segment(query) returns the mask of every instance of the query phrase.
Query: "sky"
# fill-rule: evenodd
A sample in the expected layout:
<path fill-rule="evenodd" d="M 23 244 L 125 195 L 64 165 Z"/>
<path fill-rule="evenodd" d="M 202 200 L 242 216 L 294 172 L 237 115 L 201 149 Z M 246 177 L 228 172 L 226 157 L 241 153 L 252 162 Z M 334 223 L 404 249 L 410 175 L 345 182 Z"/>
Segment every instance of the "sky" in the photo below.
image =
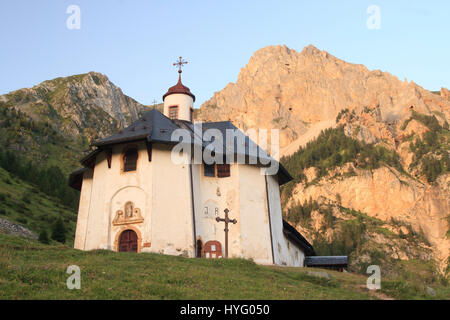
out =
<path fill-rule="evenodd" d="M 285 45 L 297 51 L 310 44 L 348 62 L 363 64 L 369 68 L 387 71 L 401 79 L 411 80 L 429 90 L 438 90 L 442 87 L 450 88 L 450 0 L 410 1 L 397 0 L 381 1 L 350 0 L 310 1 L 229 0 L 225 1 L 205 0 L 133 0 L 124 1 L 112 0 L 42 0 L 38 1 L 2 0 L 0 4 L 0 94 L 26 87 L 31 87 L 45 80 L 93 71 L 103 73 L 127 95 L 144 104 L 161 103 L 163 94 L 177 81 L 177 70 L 172 64 L 180 55 L 189 62 L 183 69 L 183 81 L 197 97 L 196 108 L 231 82 L 235 82 L 239 73 L 255 51 L 269 45 Z M 79 9 L 79 15 L 71 9 L 74 5 Z"/>

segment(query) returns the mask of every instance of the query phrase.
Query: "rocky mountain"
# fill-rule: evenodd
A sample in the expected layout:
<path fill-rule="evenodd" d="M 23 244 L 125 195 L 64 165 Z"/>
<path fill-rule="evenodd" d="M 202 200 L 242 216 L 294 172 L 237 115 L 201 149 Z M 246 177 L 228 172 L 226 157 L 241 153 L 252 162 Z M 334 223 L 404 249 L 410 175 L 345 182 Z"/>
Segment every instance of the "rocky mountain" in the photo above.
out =
<path fill-rule="evenodd" d="M 70 166 L 65 162 L 69 161 L 74 166 L 78 160 L 83 150 L 87 149 L 91 140 L 106 136 L 126 126 L 137 119 L 141 113 L 145 112 L 149 108 L 127 96 L 104 75 L 95 72 L 88 73 L 45 81 L 31 88 L 20 89 L 0 96 L 0 105 L 3 111 L 3 115 L 0 119 L 4 133 L 1 143 L 9 149 L 24 151 L 36 160 L 47 159 L 48 152 L 43 153 L 41 149 L 43 145 L 53 144 L 57 145 L 56 150 L 46 150 L 59 159 L 64 157 L 65 167 Z M 60 152 L 61 147 L 64 151 Z"/>
<path fill-rule="evenodd" d="M 307 131 L 308 127 L 321 121 L 334 120 L 341 110 L 347 108 L 351 110 L 360 107 L 379 107 L 381 120 L 388 122 L 397 121 L 408 116 L 411 105 L 419 112 L 427 114 L 435 112 L 443 119 L 448 119 L 450 112 L 450 101 L 446 98 L 449 90 L 442 89 L 442 96 L 427 91 L 413 82 L 402 81 L 388 73 L 378 70 L 370 71 L 364 65 L 348 63 L 310 45 L 304 48 L 301 53 L 283 46 L 269 46 L 255 52 L 246 66 L 241 70 L 236 83 L 230 83 L 201 106 L 198 116 L 199 120 L 231 120 L 242 129 L 255 128 L 280 128 L 280 143 L 282 148 L 287 146 Z"/>
<path fill-rule="evenodd" d="M 0 102 L 7 104 L 37 120 L 49 120 L 54 128 L 59 132 L 65 135 L 76 136 L 91 128 L 96 130 L 101 137 L 112 132 L 111 130 L 126 126 L 138 118 L 139 114 L 148 108 L 127 96 L 104 75 L 95 72 L 88 73 L 45 81 L 31 88 L 20 89 L 0 96 Z"/>
<path fill-rule="evenodd" d="M 450 249 L 449 231 L 450 219 L 450 133 L 448 124 L 450 115 L 450 93 L 443 87 L 440 92 L 429 92 L 413 82 L 402 81 L 388 73 L 377 70 L 371 71 L 362 65 L 348 63 L 310 45 L 300 53 L 285 46 L 267 47 L 257 51 L 240 73 L 236 82 L 229 84 L 201 106 L 198 116 L 198 120 L 231 120 L 243 130 L 254 128 L 280 129 L 281 160 L 294 176 L 295 180 L 282 189 L 284 215 L 324 254 L 350 254 L 354 270 L 381 258 L 389 266 L 398 265 L 397 261 L 431 261 L 442 273 L 447 269 Z"/>

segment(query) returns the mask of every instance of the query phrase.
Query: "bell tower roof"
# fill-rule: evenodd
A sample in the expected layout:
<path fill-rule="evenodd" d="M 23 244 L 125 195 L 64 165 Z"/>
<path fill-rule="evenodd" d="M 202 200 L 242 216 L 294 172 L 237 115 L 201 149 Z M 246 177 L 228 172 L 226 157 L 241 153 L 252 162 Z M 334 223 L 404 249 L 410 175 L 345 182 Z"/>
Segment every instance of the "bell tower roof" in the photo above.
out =
<path fill-rule="evenodd" d="M 169 88 L 167 92 L 163 95 L 163 101 L 168 95 L 175 94 L 184 94 L 188 95 L 192 97 L 194 102 L 195 102 L 195 95 L 191 93 L 190 89 L 182 84 L 181 77 L 182 69 L 181 69 L 183 65 L 188 63 L 189 62 L 183 60 L 181 56 L 180 56 L 178 62 L 172 64 L 178 68 L 179 78 L 177 84 Z"/>

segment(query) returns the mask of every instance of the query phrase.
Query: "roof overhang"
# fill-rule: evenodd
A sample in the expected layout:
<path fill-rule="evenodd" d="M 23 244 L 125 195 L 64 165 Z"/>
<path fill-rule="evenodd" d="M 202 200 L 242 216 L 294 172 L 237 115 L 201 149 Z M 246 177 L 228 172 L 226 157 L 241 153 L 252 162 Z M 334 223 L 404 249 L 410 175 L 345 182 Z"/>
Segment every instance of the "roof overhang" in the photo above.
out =
<path fill-rule="evenodd" d="M 296 229 L 285 220 L 283 218 L 283 232 L 286 237 L 293 242 L 296 246 L 304 251 L 306 257 L 307 256 L 311 256 L 315 255 L 315 252 L 313 247 Z"/>

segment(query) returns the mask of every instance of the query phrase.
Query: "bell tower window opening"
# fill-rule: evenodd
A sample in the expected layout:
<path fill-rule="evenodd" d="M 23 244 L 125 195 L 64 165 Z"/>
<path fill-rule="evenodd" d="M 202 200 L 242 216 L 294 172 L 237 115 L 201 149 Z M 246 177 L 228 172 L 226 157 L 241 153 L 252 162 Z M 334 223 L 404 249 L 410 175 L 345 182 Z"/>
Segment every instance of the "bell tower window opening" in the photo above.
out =
<path fill-rule="evenodd" d="M 178 119 L 178 106 L 170 106 L 169 109 L 169 118 L 173 120 L 176 119 Z"/>

